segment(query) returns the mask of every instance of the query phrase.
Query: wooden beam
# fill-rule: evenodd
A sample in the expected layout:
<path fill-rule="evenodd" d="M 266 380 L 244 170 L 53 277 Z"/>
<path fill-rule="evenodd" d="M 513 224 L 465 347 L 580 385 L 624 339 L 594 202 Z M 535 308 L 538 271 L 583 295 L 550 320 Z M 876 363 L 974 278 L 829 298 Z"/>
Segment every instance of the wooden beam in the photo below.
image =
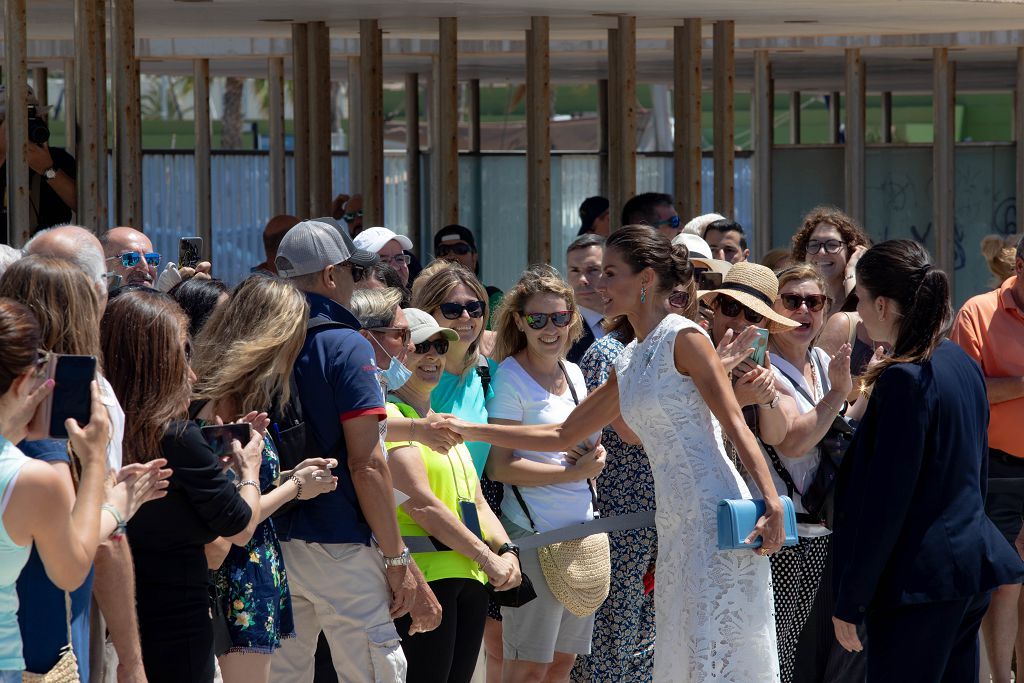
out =
<path fill-rule="evenodd" d="M 112 0 L 111 16 L 112 62 L 112 75 L 114 95 L 114 164 L 115 222 L 119 225 L 136 227 L 139 231 L 143 228 L 142 200 L 142 158 L 141 93 L 139 65 L 135 55 L 135 0 Z"/>
<path fill-rule="evenodd" d="M 41 108 L 45 108 L 49 106 L 48 86 L 49 75 L 49 71 L 47 67 L 37 67 L 32 69 L 33 88 L 38 102 Z"/>
<path fill-rule="evenodd" d="M 197 235 L 203 238 L 204 242 L 211 254 L 213 245 L 212 239 L 211 160 L 211 137 L 209 91 L 209 59 L 196 59 L 194 63 L 194 124 L 195 146 L 194 159 L 195 175 L 196 217 L 195 226 Z"/>
<path fill-rule="evenodd" d="M 933 48 L 933 119 L 934 125 L 933 160 L 933 222 L 935 238 L 935 264 L 946 272 L 952 282 L 954 274 L 955 166 L 955 64 L 949 60 L 948 48 Z"/>
<path fill-rule="evenodd" d="M 421 161 L 420 148 L 419 81 L 418 74 L 414 72 L 405 75 L 405 103 L 406 125 L 407 155 L 407 234 L 418 254 L 426 253 L 421 250 L 422 231 L 421 226 L 421 193 L 420 188 L 421 178 L 420 167 Z"/>
<path fill-rule="evenodd" d="M 608 106 L 607 167 L 606 185 L 610 208 L 611 226 L 613 230 L 621 225 L 621 210 L 627 198 L 620 197 L 621 176 L 622 170 L 617 163 L 620 153 L 622 128 L 619 122 L 622 115 L 622 106 L 621 61 L 619 55 L 618 28 L 608 29 Z"/>
<path fill-rule="evenodd" d="M 770 250 L 772 245 L 772 154 L 774 142 L 774 92 L 771 69 L 770 55 L 767 50 L 755 50 L 754 55 L 753 118 L 754 162 L 754 210 L 753 225 L 755 258 L 760 258 Z"/>
<path fill-rule="evenodd" d="M 285 142 L 284 57 L 269 57 L 268 62 L 268 105 L 269 127 L 269 155 L 270 215 L 275 216 L 287 213 L 287 184 Z"/>
<path fill-rule="evenodd" d="M 598 92 L 597 112 L 598 120 L 599 186 L 598 194 L 607 198 L 609 190 L 608 179 L 609 121 L 609 102 L 608 97 L 609 83 L 608 78 L 597 80 Z"/>
<path fill-rule="evenodd" d="M 1018 207 L 1017 212 L 1017 233 L 1024 232 L 1022 225 L 1022 216 L 1024 216 L 1024 47 L 1018 47 L 1016 55 L 1017 70 L 1016 79 L 1014 118 L 1013 128 L 1015 132 L 1016 150 L 1016 202 Z"/>
<path fill-rule="evenodd" d="M 309 69 L 308 50 L 308 26 L 304 23 L 294 23 L 292 27 L 292 63 L 293 145 L 294 171 L 294 211 L 296 216 L 302 218 L 312 217 L 310 209 L 310 146 L 308 73 Z"/>
<path fill-rule="evenodd" d="M 798 90 L 790 93 L 789 109 L 790 121 L 789 131 L 790 133 L 790 144 L 801 144 L 801 117 L 802 113 L 801 102 L 801 94 Z"/>
<path fill-rule="evenodd" d="M 452 223 L 458 223 L 459 214 L 458 115 L 458 81 L 457 77 L 458 55 L 458 23 L 456 17 L 445 17 L 438 20 L 439 31 L 438 50 L 434 80 L 434 96 L 432 106 L 434 118 L 431 122 L 432 141 L 431 150 L 432 168 L 432 216 L 431 234 Z"/>
<path fill-rule="evenodd" d="M 551 263 L 551 197 L 550 112 L 551 108 L 550 73 L 549 17 L 531 17 L 531 27 L 527 32 L 526 67 L 527 167 L 528 257 L 529 264 Z"/>
<path fill-rule="evenodd" d="M 839 91 L 834 91 L 830 93 L 828 109 L 829 123 L 829 140 L 831 144 L 838 144 L 840 141 L 841 133 L 840 129 L 841 121 L 841 97 Z"/>
<path fill-rule="evenodd" d="M 886 91 L 882 93 L 881 114 L 882 141 L 885 143 L 892 143 L 893 139 L 892 95 L 892 91 Z"/>
<path fill-rule="evenodd" d="M 700 18 L 687 18 L 683 25 L 674 28 L 674 88 L 673 92 L 675 125 L 674 134 L 674 197 L 678 214 L 686 221 L 702 212 L 701 186 L 702 176 L 702 113 L 701 109 L 702 87 L 702 46 L 701 37 L 702 23 Z"/>
<path fill-rule="evenodd" d="M 349 171 L 348 194 L 352 195 L 361 191 L 361 184 L 363 175 L 363 157 L 364 147 L 362 143 L 363 135 L 362 95 L 361 60 L 359 56 L 347 57 L 348 93 L 348 109 L 349 131 L 348 143 L 349 153 Z"/>
<path fill-rule="evenodd" d="M 29 191 L 29 169 L 26 152 L 28 141 L 28 122 L 27 109 L 28 85 L 24 76 L 27 68 L 27 27 L 26 0 L 6 0 L 4 18 L 4 61 L 7 105 L 6 128 L 6 181 L 7 229 L 3 243 L 19 247 L 24 244 L 30 236 L 31 209 Z"/>
<path fill-rule="evenodd" d="M 636 30 L 637 22 L 635 16 L 618 16 L 618 26 L 619 88 L 616 92 L 620 103 L 620 110 L 617 122 L 620 130 L 617 154 L 612 149 L 613 157 L 612 162 L 619 167 L 619 184 L 618 197 L 623 204 L 636 194 L 636 149 L 637 145 L 636 114 L 637 103 L 636 90 L 637 83 L 636 70 Z M 621 204 L 616 210 L 621 211 Z"/>
<path fill-rule="evenodd" d="M 469 146 L 469 152 L 478 153 L 481 151 L 480 106 L 480 79 L 472 79 L 468 82 L 467 95 L 468 102 Z"/>
<path fill-rule="evenodd" d="M 866 220 L 866 158 L 865 154 L 866 132 L 866 77 L 865 66 L 859 49 L 846 49 L 845 54 L 845 89 L 846 101 L 845 134 L 845 204 L 847 213 L 863 226 Z"/>
<path fill-rule="evenodd" d="M 714 201 L 716 210 L 726 217 L 733 218 L 735 213 L 734 184 L 735 113 L 734 108 L 735 56 L 735 23 L 731 21 L 715 21 L 713 33 L 713 75 L 714 89 L 713 96 L 714 122 Z"/>
<path fill-rule="evenodd" d="M 75 27 L 76 33 L 75 54 L 77 95 L 76 152 L 77 171 L 76 176 L 78 207 L 76 218 L 78 224 L 98 233 L 105 232 L 109 226 L 107 186 L 107 165 L 106 112 L 107 95 L 106 78 L 105 3 L 101 0 L 75 0 Z"/>
<path fill-rule="evenodd" d="M 309 198 L 311 214 L 318 216 L 328 215 L 331 209 L 332 196 L 331 135 L 330 110 L 330 59 L 329 32 L 325 22 L 320 21 L 307 24 L 307 48 L 308 60 L 307 83 L 309 102 Z"/>
<path fill-rule="evenodd" d="M 75 64 L 73 59 L 68 58 L 63 60 L 64 95 L 63 118 L 65 125 L 65 147 L 70 153 L 74 153 L 76 149 L 76 128 L 77 94 L 75 72 Z"/>
<path fill-rule="evenodd" d="M 383 106 L 382 38 L 378 20 L 360 20 L 360 67 L 361 115 L 363 119 L 362 152 L 362 178 L 360 185 L 363 198 L 364 226 L 384 226 L 384 177 L 383 132 L 384 125 Z"/>

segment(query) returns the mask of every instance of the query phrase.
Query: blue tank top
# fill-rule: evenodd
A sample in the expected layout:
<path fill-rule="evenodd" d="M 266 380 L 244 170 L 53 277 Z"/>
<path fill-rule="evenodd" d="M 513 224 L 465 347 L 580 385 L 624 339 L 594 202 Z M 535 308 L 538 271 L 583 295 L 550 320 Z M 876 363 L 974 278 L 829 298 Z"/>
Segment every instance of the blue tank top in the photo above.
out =
<path fill-rule="evenodd" d="M 0 436 L 0 671 L 20 671 L 24 669 L 21 635 L 17 619 L 18 601 L 16 586 L 17 578 L 28 560 L 32 545 L 20 546 L 13 542 L 2 522 L 2 515 L 7 506 L 14 488 L 13 484 L 21 468 L 29 459 L 13 444 Z"/>

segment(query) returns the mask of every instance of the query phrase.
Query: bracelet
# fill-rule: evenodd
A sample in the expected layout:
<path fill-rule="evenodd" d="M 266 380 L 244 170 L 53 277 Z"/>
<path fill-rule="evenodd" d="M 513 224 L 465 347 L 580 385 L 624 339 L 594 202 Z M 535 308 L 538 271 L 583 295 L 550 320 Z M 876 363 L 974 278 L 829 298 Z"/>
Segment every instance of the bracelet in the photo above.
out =
<path fill-rule="evenodd" d="M 240 491 L 241 488 L 245 486 L 251 486 L 257 489 L 258 492 L 261 492 L 261 488 L 259 482 L 252 480 L 245 480 L 240 482 L 236 483 L 236 489 Z"/>
<path fill-rule="evenodd" d="M 828 408 L 833 412 L 837 414 L 841 413 L 841 408 L 836 408 L 830 403 L 823 398 L 819 403 L 824 405 Z"/>
<path fill-rule="evenodd" d="M 106 511 L 112 515 L 116 523 L 115 530 L 110 534 L 110 538 L 115 539 L 120 539 L 126 534 L 126 523 L 121 516 L 119 511 L 113 505 L 107 504 L 103 504 L 101 507 L 101 511 Z"/>
<path fill-rule="evenodd" d="M 287 481 L 293 482 L 297 488 L 297 492 L 294 500 L 298 500 L 301 499 L 302 491 L 303 486 L 300 478 L 296 475 L 292 475 Z"/>

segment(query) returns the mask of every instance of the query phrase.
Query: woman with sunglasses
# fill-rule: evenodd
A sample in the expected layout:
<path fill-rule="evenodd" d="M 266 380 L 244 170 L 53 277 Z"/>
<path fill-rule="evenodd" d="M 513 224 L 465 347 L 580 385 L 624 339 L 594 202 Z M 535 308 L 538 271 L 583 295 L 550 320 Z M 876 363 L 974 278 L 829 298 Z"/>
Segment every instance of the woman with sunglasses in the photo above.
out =
<path fill-rule="evenodd" d="M 398 509 L 398 522 L 404 537 L 432 537 L 451 550 L 412 554 L 441 606 L 441 624 L 434 630 L 418 633 L 411 614 L 396 620 L 408 664 L 408 680 L 468 683 L 474 675 L 486 619 L 488 596 L 484 586 L 489 582 L 496 590 L 507 590 L 520 585 L 519 563 L 513 552 L 508 552 L 509 538 L 484 499 L 470 454 L 462 443 L 440 452 L 416 439 L 388 441 L 389 464 L 395 487 L 410 497 Z M 390 392 L 387 406 L 389 422 L 392 418 L 417 420 L 431 416 L 431 394 L 443 374 L 449 345 L 459 338 L 455 330 L 440 327 L 431 315 L 413 308 L 403 310 L 413 347 L 403 362 L 412 375 L 401 386 Z"/>

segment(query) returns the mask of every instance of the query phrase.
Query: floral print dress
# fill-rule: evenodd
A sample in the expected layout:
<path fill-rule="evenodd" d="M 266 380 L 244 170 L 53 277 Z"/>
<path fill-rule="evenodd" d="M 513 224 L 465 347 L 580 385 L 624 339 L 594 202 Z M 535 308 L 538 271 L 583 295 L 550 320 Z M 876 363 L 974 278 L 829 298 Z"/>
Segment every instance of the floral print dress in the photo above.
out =
<path fill-rule="evenodd" d="M 272 519 L 268 518 L 259 524 L 249 542 L 243 547 L 233 545 L 216 575 L 218 592 L 222 599 L 232 644 L 228 652 L 245 652 L 271 654 L 279 647 L 282 639 L 295 636 L 290 593 L 279 542 Z M 278 455 L 269 437 L 265 437 L 260 475 L 261 490 L 268 490 L 281 472 Z"/>

